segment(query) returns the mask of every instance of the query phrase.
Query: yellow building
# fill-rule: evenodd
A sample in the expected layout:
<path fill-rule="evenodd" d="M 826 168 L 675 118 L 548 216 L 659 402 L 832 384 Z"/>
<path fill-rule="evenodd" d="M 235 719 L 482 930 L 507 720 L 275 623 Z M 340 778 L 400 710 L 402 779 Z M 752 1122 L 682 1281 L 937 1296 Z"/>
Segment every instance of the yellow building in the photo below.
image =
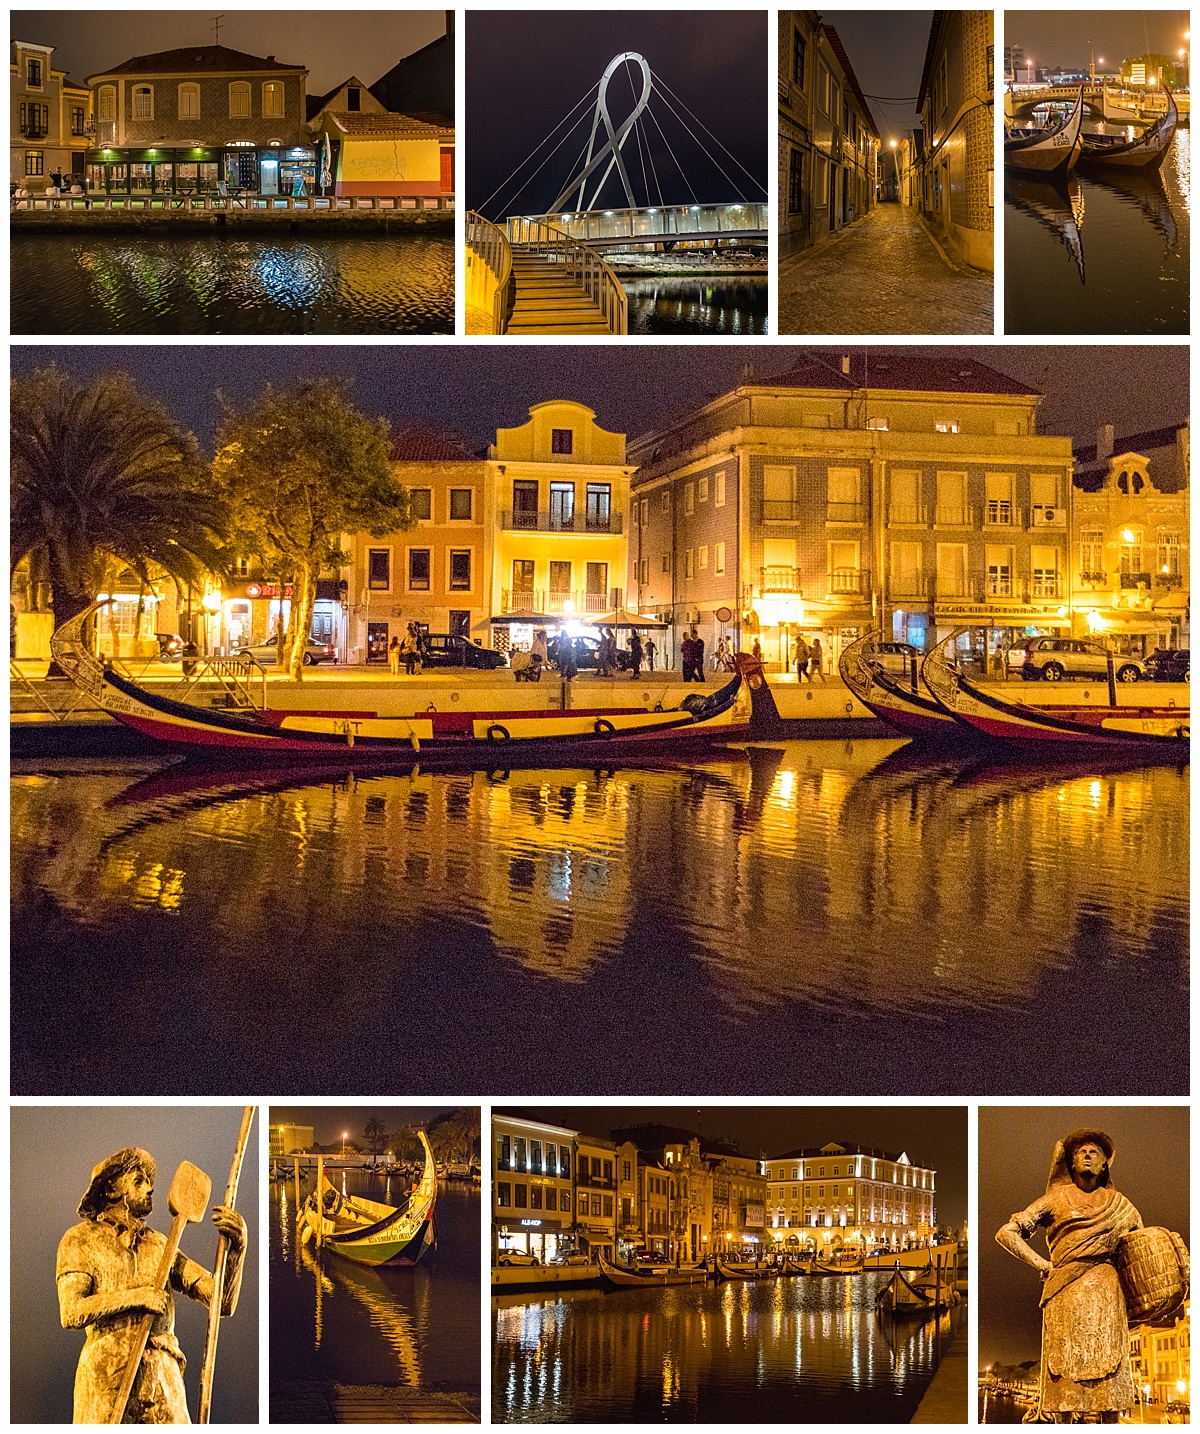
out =
<path fill-rule="evenodd" d="M 1190 426 L 1186 423 L 1117 438 L 1110 424 L 1100 426 L 1095 445 L 1077 449 L 1074 481 L 1071 586 L 1077 633 L 1113 640 L 1120 648 L 1144 654 L 1156 646 L 1177 648 L 1190 646 L 1189 506 Z"/>
<path fill-rule="evenodd" d="M 1190 1407 L 1190 1301 L 1184 1304 L 1184 1311 L 1171 1327 L 1138 1326 L 1130 1330 L 1130 1356 L 1133 1379 L 1139 1401 L 1150 1405 Z"/>
<path fill-rule="evenodd" d="M 576 1176 L 575 1209 L 578 1248 L 595 1260 L 598 1253 L 602 1253 L 606 1259 L 613 1260 L 616 1234 L 616 1168 L 617 1148 L 615 1142 L 596 1136 L 580 1133 L 576 1143 Z"/>
<path fill-rule="evenodd" d="M 574 625 L 626 605 L 626 517 L 633 466 L 626 462 L 625 435 L 606 431 L 596 423 L 594 410 L 572 400 L 551 400 L 532 406 L 528 423 L 499 430 L 487 456 L 487 519 L 492 542 L 491 613 L 514 620 L 497 628 L 496 646 L 529 647 L 536 624 Z"/>
<path fill-rule="evenodd" d="M 407 115 L 382 112 L 352 112 L 327 110 L 321 114 L 315 142 L 319 147 L 326 136 L 330 143 L 335 194 L 349 196 L 395 196 L 430 199 L 453 198 L 455 179 L 455 138 L 453 126 L 427 122 Z"/>
<path fill-rule="evenodd" d="M 73 183 L 82 185 L 86 171 L 85 157 L 91 141 L 88 130 L 92 115 L 92 100 L 89 88 L 72 83 L 65 72 L 52 66 L 54 47 L 14 40 L 10 77 L 10 183 L 37 194 L 53 186 L 52 174 L 60 174 L 67 189 Z"/>
<path fill-rule="evenodd" d="M 815 1250 L 826 1255 L 844 1247 L 871 1251 L 882 1248 L 897 1249 L 932 1244 L 936 1220 L 935 1193 L 936 1171 L 915 1165 L 905 1153 L 890 1154 L 874 1148 L 833 1142 L 819 1148 L 802 1148 L 765 1160 L 769 1238 L 775 1246 Z"/>

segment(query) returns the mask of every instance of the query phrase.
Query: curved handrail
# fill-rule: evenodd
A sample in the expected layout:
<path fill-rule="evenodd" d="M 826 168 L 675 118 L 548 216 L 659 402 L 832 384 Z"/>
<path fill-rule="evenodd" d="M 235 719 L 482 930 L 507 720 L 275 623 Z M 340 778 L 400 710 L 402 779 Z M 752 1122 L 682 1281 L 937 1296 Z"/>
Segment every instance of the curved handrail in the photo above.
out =
<path fill-rule="evenodd" d="M 507 296 L 512 266 L 512 253 L 508 238 L 502 229 L 471 210 L 466 217 L 465 243 L 472 254 L 489 270 L 497 285 L 492 304 L 492 334 L 504 333 L 507 304 Z"/>
<path fill-rule="evenodd" d="M 510 244 L 553 256 L 582 287 L 599 309 L 610 333 L 623 335 L 628 333 L 628 300 L 625 290 L 613 270 L 600 256 L 576 241 L 560 227 L 538 220 L 516 217 L 508 219 L 508 240 Z"/>

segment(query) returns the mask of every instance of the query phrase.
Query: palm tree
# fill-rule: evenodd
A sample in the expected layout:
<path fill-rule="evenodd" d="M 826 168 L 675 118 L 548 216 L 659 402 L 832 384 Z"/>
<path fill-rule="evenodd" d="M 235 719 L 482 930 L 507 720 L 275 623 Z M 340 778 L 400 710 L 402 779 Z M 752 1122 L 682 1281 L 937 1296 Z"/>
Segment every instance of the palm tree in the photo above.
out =
<path fill-rule="evenodd" d="M 205 569 L 220 569 L 226 519 L 224 502 L 212 492 L 194 437 L 178 425 L 162 407 L 140 393 L 130 376 L 118 372 L 81 386 L 56 366 L 12 378 L 10 422 L 11 480 L 10 564 L 13 570 L 24 558 L 48 579 L 56 627 L 83 611 L 121 568 L 134 571 L 145 593 L 164 574 L 179 584 L 195 581 Z"/>

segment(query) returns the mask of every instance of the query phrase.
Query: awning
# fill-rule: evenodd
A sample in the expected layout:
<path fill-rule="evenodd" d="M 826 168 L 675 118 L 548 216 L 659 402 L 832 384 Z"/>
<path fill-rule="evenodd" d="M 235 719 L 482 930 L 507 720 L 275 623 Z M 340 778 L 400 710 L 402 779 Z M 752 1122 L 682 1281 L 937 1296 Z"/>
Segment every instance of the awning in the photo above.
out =
<path fill-rule="evenodd" d="M 538 626 L 543 625 L 556 625 L 566 619 L 565 615 L 557 615 L 553 616 L 528 610 L 520 610 L 497 616 L 493 616 L 488 620 L 490 626 L 528 625 Z"/>
<path fill-rule="evenodd" d="M 592 627 L 620 629 L 646 629 L 665 630 L 669 625 L 660 619 L 632 614 L 623 608 L 618 608 L 611 613 L 587 619 L 587 625 Z"/>

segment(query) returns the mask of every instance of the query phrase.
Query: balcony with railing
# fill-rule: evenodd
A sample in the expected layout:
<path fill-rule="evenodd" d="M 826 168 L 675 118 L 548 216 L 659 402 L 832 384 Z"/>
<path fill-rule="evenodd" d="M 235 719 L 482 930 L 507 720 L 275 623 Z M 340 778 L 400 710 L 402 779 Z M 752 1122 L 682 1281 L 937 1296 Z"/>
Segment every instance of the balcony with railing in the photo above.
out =
<path fill-rule="evenodd" d="M 889 526 L 928 526 L 929 518 L 929 509 L 922 505 L 913 505 L 893 504 L 888 507 L 887 514 L 887 522 Z"/>
<path fill-rule="evenodd" d="M 984 510 L 984 527 L 1018 528 L 1022 526 L 1023 510 L 1016 506 L 1009 500 L 987 500 Z"/>
<path fill-rule="evenodd" d="M 1066 585 L 1062 576 L 1057 573 L 1039 573 L 1035 572 L 1029 583 L 1029 594 L 1032 599 L 1060 599 L 1066 596 L 1065 589 Z"/>
<path fill-rule="evenodd" d="M 800 571 L 797 567 L 772 565 L 760 568 L 760 590 L 763 595 L 772 594 L 794 594 L 800 592 Z"/>
<path fill-rule="evenodd" d="M 1135 590 L 1141 587 L 1150 587 L 1154 577 L 1149 571 L 1132 572 L 1121 571 L 1120 576 L 1120 586 L 1122 590 L 1130 589 Z"/>
<path fill-rule="evenodd" d="M 995 576 L 989 576 L 986 580 L 985 589 L 987 597 L 1011 598 L 1016 595 L 1013 577 Z"/>
<path fill-rule="evenodd" d="M 869 591 L 869 571 L 865 569 L 840 567 L 830 570 L 827 590 L 833 595 L 862 595 Z"/>
<path fill-rule="evenodd" d="M 954 504 L 948 505 L 938 504 L 935 509 L 934 523 L 936 527 L 946 527 L 973 528 L 975 524 L 975 512 L 971 507 Z"/>
<path fill-rule="evenodd" d="M 528 612 L 568 618 L 575 616 L 594 616 L 614 611 L 623 605 L 623 589 L 611 588 L 604 592 L 571 591 L 552 591 L 539 589 L 501 590 L 501 614 Z"/>
<path fill-rule="evenodd" d="M 800 503 L 794 500 L 762 499 L 762 522 L 797 522 L 800 518 Z"/>
<path fill-rule="evenodd" d="M 1153 583 L 1155 587 L 1171 590 L 1181 589 L 1183 584 L 1182 574 L 1176 571 L 1158 572 L 1153 575 Z"/>
<path fill-rule="evenodd" d="M 826 521 L 830 524 L 863 524 L 866 520 L 866 504 L 855 502 L 829 501 L 826 506 Z"/>
<path fill-rule="evenodd" d="M 888 589 L 889 598 L 894 599 L 926 598 L 931 590 L 930 574 L 918 571 L 914 573 L 905 573 L 894 575 L 889 578 Z"/>
<path fill-rule="evenodd" d="M 618 511 L 592 512 L 581 510 L 562 512 L 543 510 L 505 509 L 501 515 L 501 528 L 506 531 L 528 531 L 601 535 L 619 535 L 623 532 L 622 513 Z"/>

